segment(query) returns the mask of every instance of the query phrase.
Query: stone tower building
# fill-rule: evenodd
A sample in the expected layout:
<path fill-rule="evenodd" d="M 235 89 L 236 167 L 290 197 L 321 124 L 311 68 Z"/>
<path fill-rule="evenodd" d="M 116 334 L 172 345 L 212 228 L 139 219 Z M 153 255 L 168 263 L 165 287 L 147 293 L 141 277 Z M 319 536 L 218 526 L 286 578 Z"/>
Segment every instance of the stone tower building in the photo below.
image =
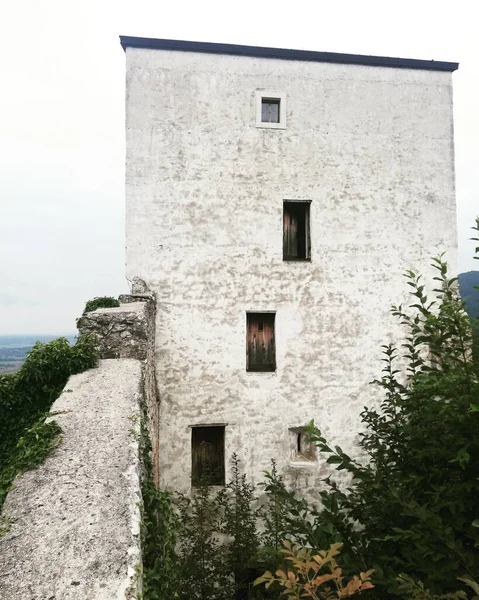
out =
<path fill-rule="evenodd" d="M 323 466 L 302 435 L 302 427 L 313 417 L 331 441 L 353 449 L 360 426 L 359 414 L 364 405 L 376 401 L 376 392 L 368 383 L 380 374 L 381 345 L 401 334 L 388 308 L 404 299 L 407 291 L 402 273 L 406 267 L 426 272 L 430 256 L 444 250 L 454 271 L 456 255 L 456 233 L 452 99 L 452 63 L 152 39 L 122 37 L 127 63 L 126 135 L 126 277 L 143 279 L 157 298 L 156 335 L 156 365 L 160 396 L 159 468 L 161 484 L 187 493 L 207 466 L 220 486 L 228 476 L 229 457 L 236 451 L 249 477 L 258 482 L 273 457 L 292 484 L 303 487 L 313 486 Z"/>

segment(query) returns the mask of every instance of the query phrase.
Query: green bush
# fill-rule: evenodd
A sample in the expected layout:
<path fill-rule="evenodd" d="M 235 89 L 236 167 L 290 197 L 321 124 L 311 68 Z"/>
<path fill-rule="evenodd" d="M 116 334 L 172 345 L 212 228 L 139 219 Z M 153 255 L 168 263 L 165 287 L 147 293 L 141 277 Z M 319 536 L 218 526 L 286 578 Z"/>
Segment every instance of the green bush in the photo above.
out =
<path fill-rule="evenodd" d="M 0 465 L 0 509 L 16 474 L 40 463 L 55 444 L 59 434 L 59 427 L 54 422 L 44 423 L 45 418 L 53 402 L 60 394 L 70 375 L 80 372 L 96 365 L 97 356 L 94 344 L 90 338 L 80 336 L 72 347 L 66 338 L 61 338 L 45 344 L 37 342 L 30 352 L 20 370 L 12 374 L 0 375 L 0 455 L 2 459 Z"/>
<path fill-rule="evenodd" d="M 221 491 L 215 492 L 208 484 L 207 476 L 200 481 L 191 498 L 157 489 L 151 475 L 151 463 L 146 428 L 143 428 L 143 459 L 145 467 L 142 483 L 144 510 L 142 522 L 142 537 L 144 576 L 144 600 L 171 600 L 175 598 L 183 600 L 260 600 L 271 597 L 268 592 L 253 587 L 254 581 L 272 561 L 265 563 L 260 551 L 260 513 L 253 486 L 240 471 L 240 462 L 234 454 L 231 460 L 232 478 Z"/>
<path fill-rule="evenodd" d="M 255 489 L 253 484 L 247 481 L 245 474 L 240 472 L 240 462 L 236 454 L 233 454 L 231 461 L 231 481 L 215 496 L 221 521 L 219 531 L 225 536 L 228 541 L 222 553 L 225 561 L 226 572 L 230 575 L 234 584 L 235 598 L 249 598 L 251 582 L 255 579 L 258 553 L 260 545 L 260 535 L 258 529 L 258 519 L 261 511 L 256 506 Z"/>
<path fill-rule="evenodd" d="M 472 340 L 470 323 L 458 296 L 455 278 L 448 278 L 447 266 L 440 257 L 434 260 L 437 285 L 434 302 L 428 301 L 420 277 L 409 270 L 407 277 L 413 299 L 408 311 L 401 306 L 393 307 L 393 314 L 400 319 L 408 334 L 402 346 L 384 346 L 384 367 L 382 379 L 373 382 L 384 390 L 385 396 L 380 409 L 366 408 L 361 417 L 367 429 L 361 436 L 360 446 L 369 456 L 368 464 L 361 464 L 351 458 L 338 447 L 332 448 L 316 426 L 310 427 L 311 439 L 336 469 L 349 472 L 353 481 L 345 489 L 328 478 L 329 490 L 320 492 L 325 508 L 315 515 L 314 527 L 322 544 L 331 539 L 344 542 L 351 564 L 359 566 L 365 561 L 375 569 L 374 582 L 382 599 L 400 594 L 396 581 L 397 574 L 404 573 L 424 582 L 433 594 L 452 592 L 458 588 L 457 576 L 473 577 L 479 573 L 479 531 L 475 525 L 479 512 L 479 404 L 478 359 L 471 352 Z M 400 358 L 407 362 L 407 378 L 403 379 Z"/>
<path fill-rule="evenodd" d="M 83 312 L 85 313 L 94 311 L 100 308 L 108 308 L 119 307 L 120 305 L 119 301 L 112 297 L 95 297 L 95 298 L 86 302 L 85 307 Z"/>

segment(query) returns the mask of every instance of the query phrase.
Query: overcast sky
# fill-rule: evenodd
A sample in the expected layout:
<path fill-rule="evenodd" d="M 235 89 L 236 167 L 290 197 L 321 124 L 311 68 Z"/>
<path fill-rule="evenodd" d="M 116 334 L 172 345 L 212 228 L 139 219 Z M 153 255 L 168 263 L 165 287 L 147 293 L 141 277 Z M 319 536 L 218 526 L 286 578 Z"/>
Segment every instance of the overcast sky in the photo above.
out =
<path fill-rule="evenodd" d="M 479 40 L 474 0 L 438 1 L 423 0 L 392 2 L 369 0 L 340 1 L 298 0 L 291 2 L 228 1 L 96 0 L 17 0 L 2 5 L 0 24 L 1 89 L 0 100 L 0 334 L 73 332 L 85 301 L 95 296 L 118 294 L 130 290 L 124 276 L 124 56 L 117 36 L 128 35 L 442 60 L 461 62 L 459 71 L 454 74 L 455 130 L 459 249 L 459 270 L 464 271 L 479 268 L 473 259 L 470 227 L 479 211 L 479 170 L 477 165 L 479 130 Z"/>

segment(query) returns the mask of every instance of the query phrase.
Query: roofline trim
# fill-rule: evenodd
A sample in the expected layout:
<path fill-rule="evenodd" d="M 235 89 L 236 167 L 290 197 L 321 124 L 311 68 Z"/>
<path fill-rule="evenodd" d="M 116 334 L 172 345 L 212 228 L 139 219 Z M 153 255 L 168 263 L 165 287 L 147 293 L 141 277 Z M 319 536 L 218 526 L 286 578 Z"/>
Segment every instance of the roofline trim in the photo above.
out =
<path fill-rule="evenodd" d="M 124 36 L 120 36 L 120 41 L 123 48 L 136 48 L 166 50 L 215 54 L 222 54 L 263 58 L 274 58 L 278 59 L 360 65 L 382 67 L 427 70 L 452 72 L 458 69 L 459 64 L 455 62 L 446 62 L 429 60 L 398 58 L 313 51 L 251 46 L 217 43 L 187 41 Z"/>

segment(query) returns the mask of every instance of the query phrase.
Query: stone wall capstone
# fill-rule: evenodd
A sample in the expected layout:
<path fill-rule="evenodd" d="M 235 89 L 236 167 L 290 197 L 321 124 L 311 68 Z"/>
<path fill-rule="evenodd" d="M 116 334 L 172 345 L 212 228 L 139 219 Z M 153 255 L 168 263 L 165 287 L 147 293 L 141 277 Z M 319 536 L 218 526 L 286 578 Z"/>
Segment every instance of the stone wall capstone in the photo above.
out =
<path fill-rule="evenodd" d="M 135 358 L 139 360 L 146 360 L 153 340 L 149 339 L 152 332 L 151 323 L 154 323 L 155 301 L 152 295 L 145 294 L 128 296 L 124 295 L 120 297 L 120 307 L 98 309 L 94 311 L 85 313 L 78 319 L 77 324 L 79 331 L 84 334 L 94 334 L 97 338 L 100 358 Z"/>

